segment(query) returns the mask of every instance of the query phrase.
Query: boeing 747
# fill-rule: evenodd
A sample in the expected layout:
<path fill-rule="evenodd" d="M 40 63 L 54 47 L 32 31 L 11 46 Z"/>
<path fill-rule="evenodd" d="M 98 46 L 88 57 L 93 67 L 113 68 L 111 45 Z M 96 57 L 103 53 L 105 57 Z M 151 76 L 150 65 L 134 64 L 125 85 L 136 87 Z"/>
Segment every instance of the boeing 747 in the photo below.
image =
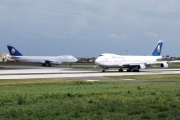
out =
<path fill-rule="evenodd" d="M 70 64 L 78 61 L 78 59 L 71 55 L 54 56 L 23 56 L 17 49 L 10 45 L 7 45 L 7 47 L 11 56 L 11 58 L 17 61 L 23 62 L 34 63 L 38 63 L 43 65 L 41 66 L 51 66 L 52 64 L 57 65 L 59 65 L 63 63 L 70 63 Z"/>
<path fill-rule="evenodd" d="M 157 64 L 164 68 L 167 68 L 168 66 L 168 61 L 161 61 L 159 60 L 163 57 L 161 56 L 160 56 L 162 48 L 163 43 L 164 42 L 160 40 L 158 43 L 150 56 L 126 56 L 114 54 L 106 53 L 102 54 L 95 60 L 95 64 L 102 68 L 102 72 L 104 72 L 109 68 L 119 68 L 119 72 L 122 72 L 123 70 L 123 68 L 127 68 L 128 73 L 129 72 L 133 71 L 134 72 L 139 72 L 140 69 L 144 69 L 149 65 Z"/>

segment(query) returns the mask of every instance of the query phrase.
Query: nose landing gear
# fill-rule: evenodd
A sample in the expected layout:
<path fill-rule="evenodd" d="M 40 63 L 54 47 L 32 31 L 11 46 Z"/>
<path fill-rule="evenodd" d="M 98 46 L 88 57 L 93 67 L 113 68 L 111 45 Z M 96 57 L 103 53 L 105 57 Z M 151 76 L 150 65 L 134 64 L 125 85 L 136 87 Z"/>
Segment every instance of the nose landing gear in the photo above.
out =
<path fill-rule="evenodd" d="M 109 68 L 102 68 L 102 72 L 107 72 L 105 71 Z"/>

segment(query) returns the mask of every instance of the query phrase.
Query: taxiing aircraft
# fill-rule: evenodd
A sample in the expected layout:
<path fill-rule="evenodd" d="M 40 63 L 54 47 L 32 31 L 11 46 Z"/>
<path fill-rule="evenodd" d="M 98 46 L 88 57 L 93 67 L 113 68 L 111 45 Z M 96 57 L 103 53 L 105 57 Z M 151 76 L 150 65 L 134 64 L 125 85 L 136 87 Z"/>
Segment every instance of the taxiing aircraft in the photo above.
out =
<path fill-rule="evenodd" d="M 7 45 L 7 47 L 8 49 L 12 59 L 22 62 L 37 63 L 42 64 L 42 66 L 51 66 L 52 64 L 57 65 L 59 65 L 63 63 L 70 63 L 70 64 L 78 61 L 79 60 L 71 55 L 54 56 L 23 56 L 17 49 L 10 45 Z"/>
<path fill-rule="evenodd" d="M 127 72 L 131 72 L 131 71 L 135 72 L 139 72 L 140 69 L 144 69 L 149 65 L 151 65 L 155 64 L 159 65 L 164 68 L 167 68 L 168 66 L 168 61 L 160 61 L 162 57 L 163 56 L 160 56 L 162 48 L 163 43 L 160 39 L 155 48 L 150 56 L 127 56 L 115 54 L 107 53 L 102 54 L 95 60 L 95 64 L 102 68 L 102 72 L 104 72 L 109 68 L 119 68 L 119 72 L 122 72 L 123 70 L 123 68 L 127 68 Z"/>

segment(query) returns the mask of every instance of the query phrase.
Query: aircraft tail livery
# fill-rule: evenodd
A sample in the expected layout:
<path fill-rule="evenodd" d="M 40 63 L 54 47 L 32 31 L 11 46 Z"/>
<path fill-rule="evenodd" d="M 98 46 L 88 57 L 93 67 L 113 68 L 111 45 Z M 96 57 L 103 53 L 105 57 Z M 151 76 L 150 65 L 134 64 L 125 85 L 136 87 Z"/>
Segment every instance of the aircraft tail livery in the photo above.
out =
<path fill-rule="evenodd" d="M 159 41 L 152 53 L 151 56 L 160 56 L 162 48 L 163 42 L 164 41 L 160 40 Z"/>
<path fill-rule="evenodd" d="M 9 52 L 11 56 L 23 56 L 19 51 L 12 46 L 11 45 L 7 45 Z"/>

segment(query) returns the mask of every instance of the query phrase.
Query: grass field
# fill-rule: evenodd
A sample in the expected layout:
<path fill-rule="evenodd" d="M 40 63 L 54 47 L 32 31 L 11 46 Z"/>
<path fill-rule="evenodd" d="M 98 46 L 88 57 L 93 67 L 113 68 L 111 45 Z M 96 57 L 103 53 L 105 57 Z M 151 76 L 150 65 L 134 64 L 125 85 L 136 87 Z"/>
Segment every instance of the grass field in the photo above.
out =
<path fill-rule="evenodd" d="M 67 119 L 96 120 L 94 119 L 107 120 L 132 119 L 134 120 L 143 119 L 165 119 L 170 120 L 168 119 L 176 120 L 180 119 L 180 83 L 148 83 L 116 82 L 94 82 L 72 81 L 62 81 L 62 80 L 50 82 L 51 78 L 48 83 L 46 82 L 31 83 L 15 84 L 0 85 L 0 92 L 1 90 L 0 99 L 0 119 L 16 119 L 20 120 L 29 119 Z"/>
<path fill-rule="evenodd" d="M 99 119 L 108 120 L 131 119 L 136 120 L 143 119 L 147 119 L 180 120 L 180 82 L 164 83 L 160 83 L 154 82 L 149 83 L 129 82 L 87 82 L 75 80 L 67 79 L 27 79 L 23 80 L 19 79 L 20 80 L 0 80 L 0 119 L 5 120 L 12 120 L 16 119 L 20 120 L 29 119 L 60 119 L 64 120 L 68 119 L 92 120 Z M 112 78 L 121 79 L 126 79 L 149 80 L 180 80 L 180 75 L 144 75 L 140 76 L 115 76 Z M 94 64 L 76 64 L 72 67 L 93 70 L 100 70 L 100 68 L 94 68 Z M 171 68 L 180 68 L 180 64 L 175 62 Z M 69 65 L 63 65 L 59 67 L 69 67 Z"/>
<path fill-rule="evenodd" d="M 104 76 L 106 77 L 118 79 L 126 79 L 141 80 L 171 80 L 169 81 L 174 80 L 179 80 L 180 82 L 180 74 L 164 74 L 160 75 L 162 74 L 154 75 L 155 74 L 151 75 L 132 75 L 118 76 Z"/>

